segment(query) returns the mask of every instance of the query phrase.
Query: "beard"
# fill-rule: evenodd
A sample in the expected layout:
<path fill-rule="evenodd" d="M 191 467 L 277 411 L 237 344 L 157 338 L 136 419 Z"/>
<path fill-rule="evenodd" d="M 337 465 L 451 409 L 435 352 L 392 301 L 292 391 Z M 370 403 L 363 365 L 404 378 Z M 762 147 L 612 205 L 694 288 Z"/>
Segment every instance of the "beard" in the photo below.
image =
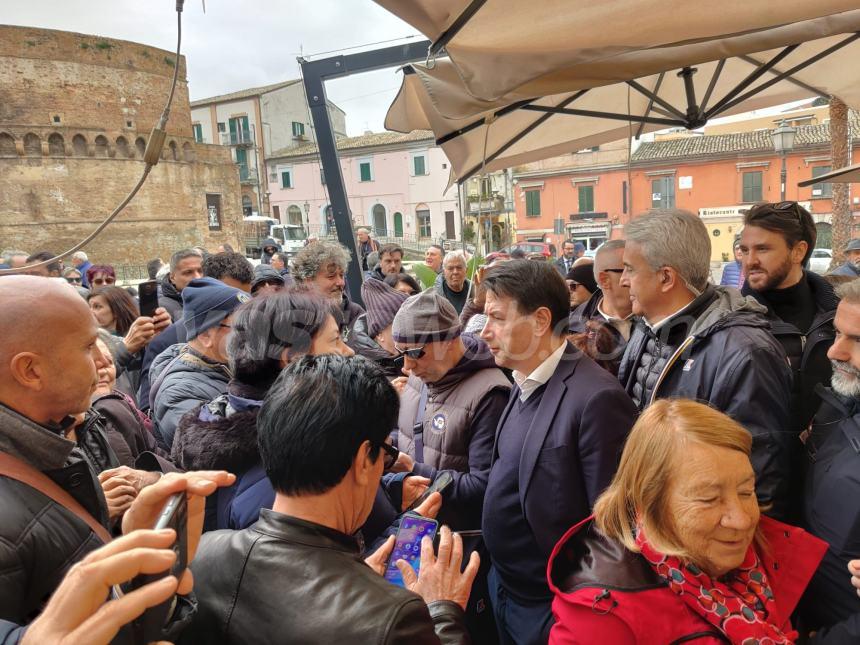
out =
<path fill-rule="evenodd" d="M 793 265 L 790 258 L 788 256 L 784 263 L 771 272 L 766 272 L 765 284 L 755 288 L 756 291 L 767 291 L 775 289 L 785 281 L 792 269 Z M 764 270 L 762 267 L 758 266 L 752 270 Z"/>
<path fill-rule="evenodd" d="M 843 361 L 831 360 L 833 368 L 833 373 L 831 379 L 831 388 L 838 394 L 848 398 L 860 398 L 860 370 L 849 363 Z"/>

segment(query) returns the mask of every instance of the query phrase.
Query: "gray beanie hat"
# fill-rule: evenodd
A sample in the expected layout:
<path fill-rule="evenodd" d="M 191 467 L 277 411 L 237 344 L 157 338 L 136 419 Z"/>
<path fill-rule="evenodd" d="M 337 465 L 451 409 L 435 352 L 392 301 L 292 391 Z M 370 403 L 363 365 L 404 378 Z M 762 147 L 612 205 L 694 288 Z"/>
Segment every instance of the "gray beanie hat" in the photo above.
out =
<path fill-rule="evenodd" d="M 362 298 L 365 304 L 367 320 L 367 330 L 370 338 L 375 338 L 382 330 L 391 325 L 398 311 L 408 296 L 404 293 L 394 289 L 382 281 L 371 278 L 363 283 L 361 289 Z"/>
<path fill-rule="evenodd" d="M 401 343 L 427 343 L 453 339 L 459 336 L 461 331 L 459 319 L 456 310 L 448 300 L 434 289 L 428 289 L 422 293 L 409 297 L 401 307 L 394 319 L 392 331 L 393 341 Z"/>

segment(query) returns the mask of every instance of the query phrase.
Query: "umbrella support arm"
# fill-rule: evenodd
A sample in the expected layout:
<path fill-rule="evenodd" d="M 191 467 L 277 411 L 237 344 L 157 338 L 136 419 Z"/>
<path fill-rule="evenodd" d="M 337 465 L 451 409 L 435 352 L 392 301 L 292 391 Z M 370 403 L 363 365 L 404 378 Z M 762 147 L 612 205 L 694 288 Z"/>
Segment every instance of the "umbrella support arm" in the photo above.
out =
<path fill-rule="evenodd" d="M 636 123 L 662 125 L 671 127 L 686 126 L 686 121 L 673 119 L 644 116 L 622 114 L 597 111 L 563 108 L 532 105 L 527 105 L 519 108 L 523 110 L 547 113 L 552 114 L 562 114 L 576 116 L 581 116 L 617 120 L 626 122 L 631 121 Z"/>
<path fill-rule="evenodd" d="M 438 55 L 447 45 L 462 29 L 486 2 L 486 0 L 473 0 L 469 5 L 433 43 L 429 46 L 427 57 L 430 59 Z"/>
<path fill-rule="evenodd" d="M 325 88 L 326 80 L 397 66 L 425 59 L 430 45 L 429 41 L 418 42 L 348 55 L 340 55 L 312 61 L 299 57 L 306 97 L 311 115 L 319 156 L 326 182 L 326 186 L 339 240 L 352 254 L 347 276 L 350 296 L 353 301 L 362 304 L 361 293 L 362 276 L 359 256 L 357 252 L 350 211 L 335 138 L 330 119 Z"/>

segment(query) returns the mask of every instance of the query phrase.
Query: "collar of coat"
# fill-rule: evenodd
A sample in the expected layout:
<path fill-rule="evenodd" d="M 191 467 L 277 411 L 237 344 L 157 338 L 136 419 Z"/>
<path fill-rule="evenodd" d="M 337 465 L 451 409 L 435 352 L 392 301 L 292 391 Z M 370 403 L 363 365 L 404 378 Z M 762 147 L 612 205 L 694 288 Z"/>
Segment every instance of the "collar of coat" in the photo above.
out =
<path fill-rule="evenodd" d="M 8 453 L 41 471 L 53 470 L 63 467 L 76 444 L 60 435 L 60 426 L 53 429 L 41 425 L 21 415 L 5 405 L 0 404 L 0 451 Z"/>

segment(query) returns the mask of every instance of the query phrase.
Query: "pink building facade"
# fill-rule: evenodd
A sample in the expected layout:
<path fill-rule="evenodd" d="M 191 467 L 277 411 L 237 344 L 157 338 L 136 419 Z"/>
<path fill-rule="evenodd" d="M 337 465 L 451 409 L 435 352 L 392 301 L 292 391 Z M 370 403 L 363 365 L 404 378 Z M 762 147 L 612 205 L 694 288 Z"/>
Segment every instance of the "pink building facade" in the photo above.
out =
<path fill-rule="evenodd" d="M 414 132 L 409 134 L 379 133 L 338 139 L 341 166 L 354 226 L 368 226 L 376 237 L 425 242 L 459 238 L 461 225 L 456 186 L 447 189 L 450 164 L 441 149 L 436 147 L 431 132 Z M 273 217 L 286 224 L 302 225 L 311 237 L 332 234 L 331 209 L 318 155 L 314 143 L 276 151 L 266 159 L 269 197 Z"/>

